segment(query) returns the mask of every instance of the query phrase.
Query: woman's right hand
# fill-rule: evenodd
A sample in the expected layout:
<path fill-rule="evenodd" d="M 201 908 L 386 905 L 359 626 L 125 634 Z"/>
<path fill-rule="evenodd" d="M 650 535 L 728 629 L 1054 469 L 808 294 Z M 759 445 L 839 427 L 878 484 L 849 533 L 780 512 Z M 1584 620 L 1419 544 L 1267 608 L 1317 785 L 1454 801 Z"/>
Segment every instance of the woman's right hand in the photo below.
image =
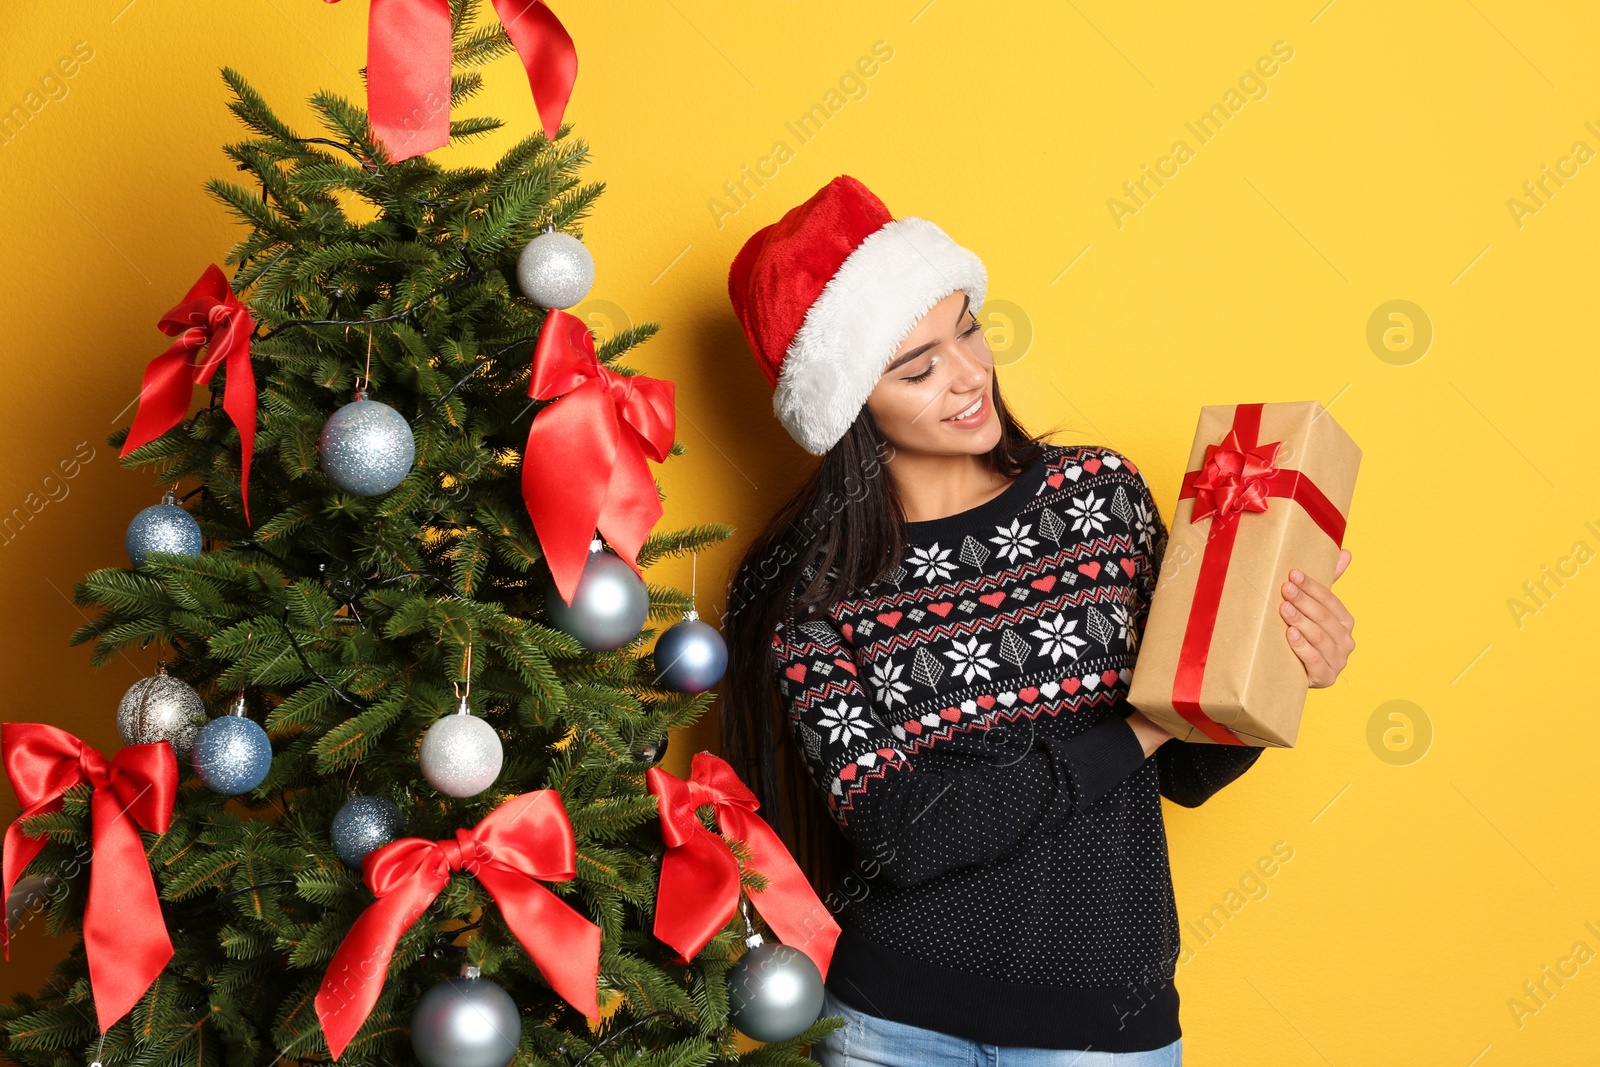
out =
<path fill-rule="evenodd" d="M 1135 710 L 1126 716 L 1126 720 L 1134 731 L 1142 746 L 1146 757 L 1150 755 L 1162 744 L 1169 740 L 1174 736 L 1145 717 L 1141 712 Z"/>

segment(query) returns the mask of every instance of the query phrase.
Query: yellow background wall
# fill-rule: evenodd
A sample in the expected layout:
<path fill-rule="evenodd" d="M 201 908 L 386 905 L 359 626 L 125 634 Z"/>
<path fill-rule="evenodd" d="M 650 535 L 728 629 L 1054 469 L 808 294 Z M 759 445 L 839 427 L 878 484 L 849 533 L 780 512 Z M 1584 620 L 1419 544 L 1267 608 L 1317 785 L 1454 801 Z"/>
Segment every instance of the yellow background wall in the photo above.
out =
<path fill-rule="evenodd" d="M 636 364 L 677 382 L 684 457 L 662 467 L 667 525 L 729 521 L 741 537 L 700 561 L 701 610 L 714 622 L 735 554 L 811 464 L 779 427 L 726 300 L 725 270 L 743 239 L 842 171 L 864 180 L 896 213 L 928 216 L 987 260 L 1004 387 L 1029 427 L 1065 424 L 1136 459 L 1169 519 L 1200 404 L 1318 398 L 1366 451 L 1347 540 L 1355 562 L 1336 588 L 1358 618 L 1358 651 L 1335 688 L 1312 693 L 1296 749 L 1268 753 L 1249 775 L 1198 810 L 1166 808 L 1186 954 L 1178 973 L 1189 1065 L 1590 1064 L 1600 986 L 1600 865 L 1589 837 L 1595 799 L 1593 657 L 1600 597 L 1595 258 L 1600 209 L 1600 11 L 1580 3 L 1521 5 L 1502 0 L 1204 5 L 924 1 L 743 4 L 727 0 L 556 0 L 580 51 L 580 75 L 567 116 L 594 150 L 589 176 L 609 183 L 585 234 L 599 264 L 595 293 L 630 319 L 664 323 Z M 152 662 L 131 655 L 96 673 L 66 639 L 80 621 L 70 586 L 89 568 L 122 564 L 125 521 L 156 496 L 143 474 L 121 470 L 104 435 L 129 419 L 143 364 L 166 344 L 155 321 L 240 234 L 201 189 L 205 178 L 234 173 L 219 146 L 240 137 L 217 68 L 237 66 L 302 133 L 314 133 L 303 99 L 324 87 L 360 100 L 367 5 L 293 0 L 222 4 L 101 0 L 20 7 L 7 14 L 0 107 L 28 112 L 0 135 L 1 286 L 0 510 L 29 512 L 0 537 L 9 720 L 50 720 L 111 748 L 117 698 Z M 538 121 L 519 67 L 506 57 L 475 107 L 516 127 L 484 145 L 441 150 L 440 162 L 488 161 Z M 1410 300 L 1432 325 L 1427 351 L 1369 346 L 1368 319 L 1391 300 Z M 35 989 L 59 950 L 31 923 L 0 976 L 6 990 Z M 716 741 L 711 720 L 673 741 L 669 770 Z M 1238 105 L 1206 142 L 1187 128 L 1217 103 Z M 1136 203 L 1123 190 L 1148 168 L 1169 175 Z M 45 80 L 76 47 L 90 54 L 69 79 Z M 652 576 L 687 587 L 689 562 L 671 561 Z M 789 126 L 820 104 L 825 116 L 804 141 Z M 871 77 L 847 76 L 878 49 Z"/>

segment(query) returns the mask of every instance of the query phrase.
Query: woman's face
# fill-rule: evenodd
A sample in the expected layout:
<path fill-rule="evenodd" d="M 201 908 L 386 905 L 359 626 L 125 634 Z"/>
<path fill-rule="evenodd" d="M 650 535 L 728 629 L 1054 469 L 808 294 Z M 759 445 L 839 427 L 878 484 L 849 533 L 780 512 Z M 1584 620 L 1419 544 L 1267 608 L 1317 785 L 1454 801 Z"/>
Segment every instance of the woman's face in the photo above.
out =
<path fill-rule="evenodd" d="M 969 294 L 959 289 L 931 307 L 902 342 L 866 403 L 881 433 L 897 453 L 982 454 L 996 447 L 1003 431 L 993 407 L 994 360 L 983 331 L 969 308 Z"/>

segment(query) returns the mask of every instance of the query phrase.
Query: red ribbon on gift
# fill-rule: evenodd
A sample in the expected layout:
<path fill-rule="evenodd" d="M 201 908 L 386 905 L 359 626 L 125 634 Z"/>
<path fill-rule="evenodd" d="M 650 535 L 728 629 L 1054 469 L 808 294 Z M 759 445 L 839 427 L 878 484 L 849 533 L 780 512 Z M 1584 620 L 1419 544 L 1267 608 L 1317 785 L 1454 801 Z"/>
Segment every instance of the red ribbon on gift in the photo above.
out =
<path fill-rule="evenodd" d="M 638 574 L 637 555 L 663 508 L 645 457 L 665 461 L 675 434 L 675 387 L 673 381 L 614 372 L 598 360 L 591 334 L 583 320 L 558 309 L 549 309 L 536 343 L 528 395 L 534 399 L 553 400 L 532 421 L 522 464 L 522 493 L 561 599 L 570 606 L 596 530 Z"/>
<path fill-rule="evenodd" d="M 47 843 L 48 834 L 30 838 L 22 827 L 23 819 L 61 810 L 63 793 L 84 781 L 94 786 L 90 801 L 92 859 L 83 930 L 92 993 L 101 1033 L 106 1032 L 141 999 L 173 954 L 139 827 L 164 834 L 170 826 L 178 782 L 176 755 L 168 741 L 122 747 L 111 759 L 66 731 L 43 723 L 0 723 L 0 742 L 5 768 L 22 810 L 4 834 L 0 897 L 8 901 L 18 879 Z M 0 934 L 9 960 L 9 927 Z"/>
<path fill-rule="evenodd" d="M 521 794 L 503 803 L 473 828 L 457 829 L 454 839 L 435 842 L 413 836 L 399 839 L 367 854 L 363 862 L 364 882 L 378 898 L 356 920 L 329 965 L 314 1002 L 332 1056 L 336 1061 L 369 1015 L 383 987 L 388 966 L 399 940 L 446 886 L 452 871 L 465 870 L 476 876 L 494 898 L 505 921 L 555 992 L 591 1019 L 598 1019 L 598 979 L 601 929 L 537 881 L 568 881 L 576 876 L 575 836 L 558 791 L 546 789 Z"/>
<path fill-rule="evenodd" d="M 369 119 L 394 162 L 407 159 L 448 144 L 451 89 L 451 49 L 450 0 L 372 0 L 369 12 L 367 74 Z M 555 139 L 576 78 L 577 58 L 573 41 L 553 12 L 540 0 L 493 0 L 494 8 L 524 66 L 547 139 Z"/>
<path fill-rule="evenodd" d="M 1266 512 L 1270 496 L 1288 498 L 1299 504 L 1336 545 L 1341 545 L 1345 530 L 1345 518 L 1304 472 L 1276 467 L 1276 453 L 1282 442 L 1258 443 L 1263 404 L 1237 404 L 1232 426 L 1219 445 L 1207 444 L 1201 469 L 1185 473 L 1179 499 L 1196 498 L 1191 522 L 1212 518 L 1176 670 L 1173 693 L 1174 709 L 1215 743 L 1246 745 L 1237 735 L 1205 714 L 1199 701 L 1212 636 L 1241 515 L 1246 511 Z"/>
<path fill-rule="evenodd" d="M 208 384 L 219 366 L 227 365 L 223 407 L 239 431 L 241 446 L 240 490 L 245 519 L 249 522 L 247 489 L 256 427 L 256 390 L 250 355 L 250 339 L 256 324 L 249 310 L 234 294 L 221 268 L 211 263 L 183 299 L 163 316 L 157 326 L 164 333 L 178 339 L 149 363 L 144 373 L 137 414 L 121 452 L 123 457 L 177 425 L 187 414 L 194 386 Z"/>
<path fill-rule="evenodd" d="M 654 766 L 646 774 L 650 792 L 658 798 L 662 835 L 667 848 L 662 861 L 653 934 L 678 952 L 677 963 L 688 963 L 730 921 L 738 907 L 741 887 L 738 861 L 722 836 L 709 832 L 697 817 L 696 808 L 712 804 L 721 834 L 742 840 L 752 854 L 751 868 L 768 879 L 767 889 L 751 895 L 752 904 L 781 942 L 807 954 L 825 979 L 841 930 L 775 832 L 756 812 L 759 801 L 726 761 L 704 749 L 693 756 L 690 780 L 682 780 Z"/>

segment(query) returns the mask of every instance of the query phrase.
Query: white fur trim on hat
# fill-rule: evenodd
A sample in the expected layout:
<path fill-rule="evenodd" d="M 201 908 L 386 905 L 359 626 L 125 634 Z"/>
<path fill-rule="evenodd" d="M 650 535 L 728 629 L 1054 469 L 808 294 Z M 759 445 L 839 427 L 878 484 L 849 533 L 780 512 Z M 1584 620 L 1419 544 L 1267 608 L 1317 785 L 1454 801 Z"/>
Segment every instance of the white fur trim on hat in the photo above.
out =
<path fill-rule="evenodd" d="M 774 414 L 806 452 L 821 456 L 849 430 L 900 345 L 922 316 L 941 300 L 957 290 L 967 291 L 975 314 L 985 297 L 986 271 L 981 259 L 928 220 L 909 217 L 889 222 L 865 238 L 836 271 L 807 312 L 783 359 L 773 400 Z"/>

